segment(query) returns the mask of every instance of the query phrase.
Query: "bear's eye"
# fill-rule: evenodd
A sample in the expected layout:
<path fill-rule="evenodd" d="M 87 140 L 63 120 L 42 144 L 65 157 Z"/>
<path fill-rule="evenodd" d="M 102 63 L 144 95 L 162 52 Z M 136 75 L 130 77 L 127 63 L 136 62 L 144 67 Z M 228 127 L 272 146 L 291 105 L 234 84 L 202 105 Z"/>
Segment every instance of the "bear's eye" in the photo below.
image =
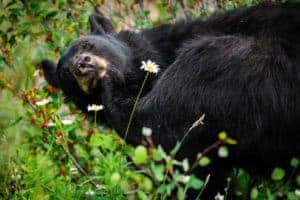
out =
<path fill-rule="evenodd" d="M 80 49 L 85 50 L 91 50 L 94 46 L 94 45 L 86 41 L 82 42 L 80 45 Z"/>

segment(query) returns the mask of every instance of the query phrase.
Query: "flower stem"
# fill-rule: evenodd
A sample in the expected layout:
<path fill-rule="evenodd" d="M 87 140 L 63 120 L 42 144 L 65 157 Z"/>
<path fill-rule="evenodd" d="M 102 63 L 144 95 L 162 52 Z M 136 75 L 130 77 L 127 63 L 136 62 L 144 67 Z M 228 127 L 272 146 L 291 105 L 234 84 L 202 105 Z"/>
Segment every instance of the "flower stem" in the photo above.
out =
<path fill-rule="evenodd" d="M 137 105 L 142 93 L 144 87 L 150 73 L 151 72 L 147 72 L 144 79 L 140 89 L 136 98 L 134 105 L 130 114 L 129 122 L 128 122 L 126 130 L 124 134 L 124 140 L 126 141 L 130 126 L 132 122 L 133 116 L 136 109 Z"/>
<path fill-rule="evenodd" d="M 97 119 L 96 121 L 97 115 L 97 111 L 94 111 L 94 128 L 96 128 L 96 127 Z"/>

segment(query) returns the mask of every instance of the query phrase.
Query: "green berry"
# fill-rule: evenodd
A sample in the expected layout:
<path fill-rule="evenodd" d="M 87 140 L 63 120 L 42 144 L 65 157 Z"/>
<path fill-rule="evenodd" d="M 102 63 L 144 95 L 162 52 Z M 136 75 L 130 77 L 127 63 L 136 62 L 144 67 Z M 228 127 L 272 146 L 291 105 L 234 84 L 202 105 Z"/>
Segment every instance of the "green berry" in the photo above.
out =
<path fill-rule="evenodd" d="M 300 185 L 300 176 L 299 174 L 296 178 L 296 182 L 299 187 Z"/>
<path fill-rule="evenodd" d="M 271 175 L 271 176 L 274 181 L 279 181 L 283 179 L 285 175 L 285 171 L 281 168 L 277 167 L 276 169 L 275 167 Z"/>
<path fill-rule="evenodd" d="M 202 167 L 204 167 L 210 164 L 211 161 L 209 157 L 205 156 L 203 156 L 199 161 L 199 165 Z"/>
<path fill-rule="evenodd" d="M 134 154 L 132 158 L 135 164 L 142 164 L 146 163 L 146 162 L 148 158 L 147 149 L 143 146 L 141 145 L 137 147 L 136 148 L 134 152 Z"/>
<path fill-rule="evenodd" d="M 111 183 L 115 184 L 119 183 L 121 179 L 121 175 L 117 172 L 115 172 L 111 175 L 110 179 Z"/>
<path fill-rule="evenodd" d="M 223 131 L 219 133 L 218 136 L 219 140 L 225 140 L 227 137 L 227 133 L 224 131 Z"/>
<path fill-rule="evenodd" d="M 153 187 L 153 183 L 152 182 L 149 178 L 145 177 L 143 180 L 143 188 L 146 192 L 150 192 L 151 191 Z"/>

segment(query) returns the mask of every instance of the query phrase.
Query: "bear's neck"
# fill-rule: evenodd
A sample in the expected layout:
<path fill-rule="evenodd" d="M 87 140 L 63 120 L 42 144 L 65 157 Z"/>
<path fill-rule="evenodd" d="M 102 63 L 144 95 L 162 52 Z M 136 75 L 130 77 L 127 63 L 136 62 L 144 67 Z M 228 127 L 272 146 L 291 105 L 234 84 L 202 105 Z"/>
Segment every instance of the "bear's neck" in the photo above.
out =
<path fill-rule="evenodd" d="M 163 72 L 168 66 L 165 59 L 160 55 L 159 51 L 139 34 L 127 31 L 122 31 L 117 35 L 117 39 L 125 44 L 130 51 L 128 61 L 126 68 L 122 72 L 124 76 L 126 84 L 126 88 L 128 93 L 136 96 L 141 85 L 145 77 L 146 73 L 142 68 L 141 70 L 142 62 L 150 60 L 155 63 L 160 67 L 160 72 Z M 158 76 L 151 76 L 146 83 L 142 94 L 145 94 L 149 91 L 153 83 L 157 80 Z"/>
<path fill-rule="evenodd" d="M 163 67 L 167 65 L 165 61 L 165 58 L 162 57 L 160 53 L 161 53 L 160 50 L 149 41 L 140 34 L 128 31 L 122 31 L 117 35 L 117 39 L 118 39 L 122 41 L 128 46 L 131 51 L 131 63 L 129 63 L 135 67 L 133 68 L 138 68 L 141 66 L 141 62 L 144 61 L 150 60 L 154 62 Z"/>

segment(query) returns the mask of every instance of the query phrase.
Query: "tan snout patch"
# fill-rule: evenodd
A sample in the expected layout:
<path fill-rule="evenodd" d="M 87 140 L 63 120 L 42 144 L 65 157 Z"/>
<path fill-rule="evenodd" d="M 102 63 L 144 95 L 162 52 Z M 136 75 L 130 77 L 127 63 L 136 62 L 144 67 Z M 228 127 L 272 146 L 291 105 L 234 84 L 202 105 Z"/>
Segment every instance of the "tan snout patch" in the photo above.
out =
<path fill-rule="evenodd" d="M 105 58 L 101 57 L 88 53 L 84 53 L 84 54 L 81 55 L 83 56 L 87 56 L 91 57 L 92 62 L 96 65 L 95 66 L 99 68 L 98 77 L 96 78 L 102 78 L 107 74 L 109 63 Z"/>
<path fill-rule="evenodd" d="M 99 70 L 98 77 L 98 78 L 102 78 L 107 74 L 109 63 L 107 60 L 101 57 L 95 57 L 95 60 L 96 66 L 100 68 Z"/>
<path fill-rule="evenodd" d="M 98 69 L 98 73 L 94 75 L 96 76 L 92 76 L 86 75 L 88 76 L 75 76 L 76 79 L 79 86 L 85 93 L 89 93 L 90 86 L 91 87 L 95 87 L 97 83 L 98 80 L 104 78 L 107 74 L 109 67 L 109 63 L 105 58 L 97 56 L 92 54 L 86 53 L 85 53 L 80 56 L 87 56 L 91 57 L 91 61 Z"/>

